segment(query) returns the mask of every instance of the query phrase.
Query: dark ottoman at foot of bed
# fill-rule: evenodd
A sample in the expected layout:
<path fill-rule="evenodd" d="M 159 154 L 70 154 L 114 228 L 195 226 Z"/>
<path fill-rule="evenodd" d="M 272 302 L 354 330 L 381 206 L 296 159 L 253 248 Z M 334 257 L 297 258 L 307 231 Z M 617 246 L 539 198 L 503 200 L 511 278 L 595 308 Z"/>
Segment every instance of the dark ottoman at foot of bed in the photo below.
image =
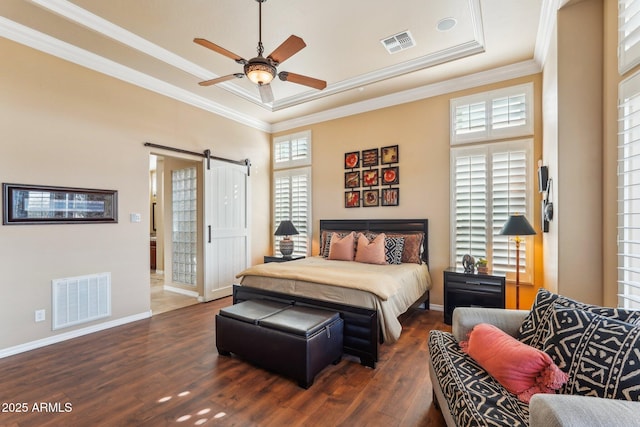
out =
<path fill-rule="evenodd" d="M 338 363 L 342 357 L 343 337 L 343 321 L 338 313 L 319 309 L 264 300 L 250 300 L 222 309 L 216 317 L 216 344 L 219 354 L 224 355 L 234 354 L 257 365 L 295 379 L 301 387 L 306 388 L 312 385 L 316 375 L 330 363 Z"/>

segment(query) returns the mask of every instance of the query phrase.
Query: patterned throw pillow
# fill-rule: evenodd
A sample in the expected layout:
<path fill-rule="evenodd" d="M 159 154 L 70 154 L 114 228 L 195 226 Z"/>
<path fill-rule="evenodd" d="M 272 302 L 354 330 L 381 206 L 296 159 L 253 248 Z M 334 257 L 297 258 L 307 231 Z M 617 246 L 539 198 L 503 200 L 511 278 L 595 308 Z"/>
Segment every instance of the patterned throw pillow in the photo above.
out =
<path fill-rule="evenodd" d="M 550 326 L 550 334 L 545 344 L 544 349 L 561 369 L 568 374 L 569 380 L 561 390 L 562 394 L 583 395 L 636 401 L 640 401 L 640 368 L 640 326 L 631 324 L 578 309 L 568 308 L 555 304 L 552 310 Z"/>
<path fill-rule="evenodd" d="M 640 325 L 640 310 L 629 310 L 614 308 L 603 307 L 582 303 L 566 297 L 552 293 L 544 289 L 540 289 L 537 294 L 530 312 L 521 325 L 519 331 L 518 339 L 522 342 L 536 348 L 541 349 L 549 333 L 551 319 L 554 304 L 569 308 L 574 308 L 584 310 L 596 314 L 628 323 Z"/>
<path fill-rule="evenodd" d="M 387 238 L 394 237 L 399 237 L 404 238 L 404 243 L 403 247 L 401 263 L 413 263 L 422 264 L 422 245 L 424 241 L 424 233 L 418 232 L 409 232 L 405 233 L 391 232 L 386 233 Z M 364 233 L 370 241 L 374 239 L 379 233 L 369 231 Z"/>
<path fill-rule="evenodd" d="M 402 264 L 402 254 L 403 252 L 405 239 L 402 237 L 385 237 L 385 252 L 386 260 L 387 264 Z"/>

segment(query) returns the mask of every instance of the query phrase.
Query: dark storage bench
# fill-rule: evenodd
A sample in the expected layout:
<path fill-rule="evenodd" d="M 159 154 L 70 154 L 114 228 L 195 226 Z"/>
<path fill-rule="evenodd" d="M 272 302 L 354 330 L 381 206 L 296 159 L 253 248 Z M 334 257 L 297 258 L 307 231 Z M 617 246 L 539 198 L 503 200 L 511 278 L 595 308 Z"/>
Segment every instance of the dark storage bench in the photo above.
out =
<path fill-rule="evenodd" d="M 295 379 L 302 388 L 311 386 L 317 373 L 331 363 L 337 364 L 342 357 L 343 337 L 343 321 L 338 313 L 309 307 L 289 304 L 266 300 L 250 300 L 221 309 L 220 314 L 216 316 L 216 346 L 220 355 L 228 355 L 232 353 L 257 365 Z"/>

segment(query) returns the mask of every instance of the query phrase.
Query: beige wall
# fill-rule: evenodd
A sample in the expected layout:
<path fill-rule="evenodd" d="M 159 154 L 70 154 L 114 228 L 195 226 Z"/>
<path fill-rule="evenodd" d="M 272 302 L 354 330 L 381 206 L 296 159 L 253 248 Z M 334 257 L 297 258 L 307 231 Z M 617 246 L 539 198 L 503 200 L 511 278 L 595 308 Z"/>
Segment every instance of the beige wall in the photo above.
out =
<path fill-rule="evenodd" d="M 545 238 L 545 284 L 550 290 L 593 304 L 603 304 L 603 160 L 603 3 L 599 0 L 584 0 L 564 7 L 558 13 L 556 30 L 544 70 L 544 162 L 550 165 L 550 176 L 553 180 L 553 200 L 555 208 L 555 218 L 550 227 L 550 232 Z"/>
<path fill-rule="evenodd" d="M 431 98 L 317 124 L 304 129 L 312 129 L 313 191 L 313 255 L 319 253 L 319 219 L 367 218 L 429 218 L 430 268 L 434 285 L 431 302 L 443 305 L 443 270 L 450 265 L 450 191 L 449 99 L 512 85 L 533 81 L 536 101 L 536 107 L 540 105 L 541 75 L 528 77 Z M 398 207 L 344 208 L 344 154 L 348 152 L 380 147 L 399 144 L 400 190 L 400 202 Z M 536 261 L 535 286 L 524 286 L 520 300 L 523 305 L 529 304 L 542 278 L 541 263 L 541 236 L 536 237 Z M 541 110 L 537 107 L 535 118 L 534 159 L 541 158 Z M 514 289 L 508 286 L 507 305 L 515 306 Z M 537 209 L 534 217 L 529 219 L 539 226 L 540 215 Z M 536 190 L 534 196 L 534 206 L 538 205 L 540 198 Z M 277 135 L 296 132 L 292 130 Z"/>
<path fill-rule="evenodd" d="M 149 272 L 149 149 L 142 145 L 146 141 L 200 152 L 208 148 L 217 156 L 235 159 L 250 158 L 254 166 L 251 175 L 252 194 L 251 243 L 253 260 L 257 263 L 268 249 L 270 220 L 261 213 L 270 210 L 270 137 L 265 133 L 5 40 L 0 38 L 2 57 L 12 59 L 0 61 L 0 182 L 82 187 L 118 190 L 119 224 L 0 226 L 0 324 L 4 325 L 0 334 L 0 350 L 43 339 L 72 330 L 51 331 L 51 279 L 101 272 L 112 272 L 112 316 L 108 321 L 148 314 L 150 307 Z M 33 322 L 36 309 L 46 309 L 47 321 L 39 323 Z M 142 213 L 143 223 L 130 223 L 129 213 Z"/>

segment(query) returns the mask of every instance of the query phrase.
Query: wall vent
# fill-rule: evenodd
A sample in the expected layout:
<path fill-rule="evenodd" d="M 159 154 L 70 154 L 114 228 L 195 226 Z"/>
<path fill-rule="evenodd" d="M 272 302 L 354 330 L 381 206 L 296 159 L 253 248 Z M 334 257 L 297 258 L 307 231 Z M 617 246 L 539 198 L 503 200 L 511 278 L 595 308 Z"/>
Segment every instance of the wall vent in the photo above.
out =
<path fill-rule="evenodd" d="M 387 51 L 392 54 L 414 47 L 416 43 L 411 34 L 410 31 L 407 30 L 391 36 L 381 40 L 381 42 Z"/>
<path fill-rule="evenodd" d="M 111 316 L 111 274 L 107 272 L 82 276 L 58 279 L 52 280 L 52 329 L 54 330 L 68 327 Z"/>

